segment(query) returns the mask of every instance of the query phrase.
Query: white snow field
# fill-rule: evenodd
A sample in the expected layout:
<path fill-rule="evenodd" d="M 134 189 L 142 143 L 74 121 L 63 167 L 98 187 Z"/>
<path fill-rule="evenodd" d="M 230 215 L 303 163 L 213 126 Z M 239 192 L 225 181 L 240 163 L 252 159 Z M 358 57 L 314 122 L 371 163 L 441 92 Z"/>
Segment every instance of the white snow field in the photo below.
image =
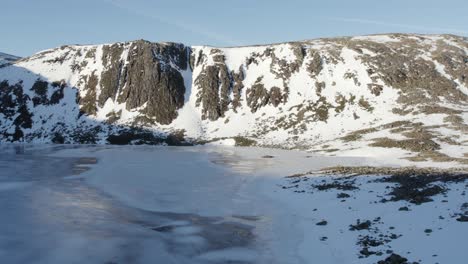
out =
<path fill-rule="evenodd" d="M 467 263 L 468 223 L 456 220 L 466 204 L 466 182 L 445 183 L 446 192 L 432 197 L 432 202 L 416 204 L 405 201 L 381 202 L 395 183 L 373 181 L 380 176 L 361 176 L 345 179 L 339 184 L 349 184 L 353 188 L 333 188 L 322 190 L 312 187 L 334 182 L 340 176 L 313 175 L 285 178 L 290 175 L 337 165 L 399 166 L 370 158 L 312 156 L 306 152 L 259 148 L 248 148 L 221 146 L 178 147 L 124 146 L 12 145 L 3 143 L 0 153 L 0 207 L 4 213 L 0 219 L 0 258 L 3 263 L 347 263 L 376 263 L 385 259 L 393 253 L 408 259 L 408 263 Z"/>

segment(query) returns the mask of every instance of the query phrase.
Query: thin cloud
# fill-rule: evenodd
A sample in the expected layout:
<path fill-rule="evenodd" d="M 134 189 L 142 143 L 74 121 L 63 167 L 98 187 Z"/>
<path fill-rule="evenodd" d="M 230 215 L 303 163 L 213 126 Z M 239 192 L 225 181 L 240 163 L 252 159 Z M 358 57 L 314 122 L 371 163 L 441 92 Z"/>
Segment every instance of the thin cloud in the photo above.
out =
<path fill-rule="evenodd" d="M 386 21 L 380 21 L 363 19 L 351 18 L 330 17 L 326 17 L 326 19 L 336 21 L 343 22 L 358 23 L 362 24 L 379 25 L 383 26 L 403 28 L 411 30 L 431 32 L 444 33 L 452 33 L 457 34 L 468 35 L 468 31 L 464 30 L 449 28 L 427 27 L 405 24 L 385 22 Z"/>
<path fill-rule="evenodd" d="M 115 7 L 131 12 L 136 15 L 141 16 L 152 19 L 164 24 L 189 32 L 196 34 L 201 35 L 210 39 L 215 40 L 225 45 L 229 45 L 233 46 L 238 45 L 243 45 L 240 41 L 235 40 L 224 35 L 216 32 L 210 31 L 203 27 L 192 23 L 188 23 L 177 18 L 173 19 L 154 13 L 145 12 L 135 9 L 130 6 L 125 5 L 124 1 L 112 0 L 102 0 L 105 2 L 114 6 Z"/>

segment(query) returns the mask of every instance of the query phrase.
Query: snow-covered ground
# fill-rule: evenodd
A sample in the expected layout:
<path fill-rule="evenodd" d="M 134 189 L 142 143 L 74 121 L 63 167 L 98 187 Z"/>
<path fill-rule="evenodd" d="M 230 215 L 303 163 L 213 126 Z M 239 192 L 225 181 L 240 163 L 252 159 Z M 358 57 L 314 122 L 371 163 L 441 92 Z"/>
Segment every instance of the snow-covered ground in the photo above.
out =
<path fill-rule="evenodd" d="M 353 189 L 332 188 L 320 191 L 313 186 L 335 182 L 335 176 L 307 176 L 291 178 L 285 176 L 337 165 L 373 165 L 398 166 L 369 158 L 351 157 L 323 157 L 304 152 L 261 148 L 245 148 L 220 146 L 181 147 L 119 146 L 2 145 L 0 159 L 0 205 L 6 212 L 0 221 L 0 258 L 10 263 L 279 263 L 376 263 L 394 253 L 421 263 L 464 263 L 468 257 L 466 250 L 468 225 L 455 219 L 466 199 L 466 183 L 447 183 L 446 194 L 432 197 L 434 201 L 417 205 L 402 201 L 381 203 L 394 183 L 375 182 L 376 176 L 360 176 L 352 180 Z M 375 243 L 367 249 L 375 253 L 368 256 L 362 252 L 365 243 Z M 370 224 L 364 227 L 357 225 L 358 221 Z M 406 206 L 409 210 L 398 210 Z"/>

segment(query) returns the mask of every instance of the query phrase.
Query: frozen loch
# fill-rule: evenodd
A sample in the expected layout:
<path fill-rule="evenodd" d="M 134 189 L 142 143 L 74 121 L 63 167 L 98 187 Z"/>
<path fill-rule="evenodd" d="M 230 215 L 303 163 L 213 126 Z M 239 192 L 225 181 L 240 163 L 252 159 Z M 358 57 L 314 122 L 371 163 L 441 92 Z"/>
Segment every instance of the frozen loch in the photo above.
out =
<path fill-rule="evenodd" d="M 122 146 L 87 146 L 3 144 L 0 153 L 0 263 L 347 263 L 375 263 L 390 257 L 394 254 L 419 263 L 464 263 L 468 257 L 466 250 L 468 225 L 461 221 L 466 199 L 464 181 L 446 183 L 446 192 L 431 197 L 432 202 L 416 205 L 407 201 L 379 202 L 396 183 L 373 181 L 374 176 L 363 176 L 336 182 L 333 176 L 317 176 L 285 177 L 295 174 L 337 165 L 393 165 L 366 158 L 322 157 L 303 152 L 295 151 L 220 146 L 186 147 Z"/>

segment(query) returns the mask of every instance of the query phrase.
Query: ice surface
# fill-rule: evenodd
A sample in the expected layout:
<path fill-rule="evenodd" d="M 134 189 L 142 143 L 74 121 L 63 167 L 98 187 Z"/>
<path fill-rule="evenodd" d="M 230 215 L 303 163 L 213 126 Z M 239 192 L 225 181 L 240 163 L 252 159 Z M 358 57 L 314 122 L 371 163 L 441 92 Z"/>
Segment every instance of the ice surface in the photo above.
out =
<path fill-rule="evenodd" d="M 340 190 L 316 191 L 310 185 L 331 181 L 331 176 L 309 177 L 308 181 L 293 183 L 284 176 L 335 165 L 383 165 L 381 160 L 357 157 L 347 158 L 312 156 L 308 153 L 297 151 L 219 146 L 195 147 L 111 146 L 2 145 L 0 153 L 0 207 L 5 211 L 0 219 L 0 258 L 9 263 L 210 263 L 374 263 L 386 257 L 373 255 L 359 259 L 361 247 L 356 244 L 360 235 L 374 235 L 370 230 L 350 231 L 348 227 L 359 219 L 382 219 L 372 224 L 385 234 L 390 231 L 402 236 L 374 249 L 385 250 L 390 249 L 412 261 L 448 263 L 462 263 L 468 256 L 465 249 L 468 225 L 453 218 L 466 200 L 464 194 L 467 188 L 464 184 L 449 186 L 450 190 L 444 195 L 434 196 L 434 202 L 413 206 L 406 202 L 377 203 L 392 184 L 373 182 L 374 176 L 358 177 L 355 183 L 360 189 L 345 192 L 351 196 L 344 201 L 336 198 Z M 80 159 L 93 157 L 97 159 L 97 164 L 83 164 Z M 89 167 L 78 175 L 72 175 L 76 168 Z M 398 211 L 401 206 L 410 206 L 410 211 Z M 322 220 L 329 222 L 326 226 L 315 225 Z M 293 188 L 282 188 L 289 185 L 298 186 Z"/>
<path fill-rule="evenodd" d="M 6 183 L 0 183 L 0 191 L 4 191 L 13 190 L 24 188 L 31 185 L 31 183 L 29 182 L 8 182 Z"/>

